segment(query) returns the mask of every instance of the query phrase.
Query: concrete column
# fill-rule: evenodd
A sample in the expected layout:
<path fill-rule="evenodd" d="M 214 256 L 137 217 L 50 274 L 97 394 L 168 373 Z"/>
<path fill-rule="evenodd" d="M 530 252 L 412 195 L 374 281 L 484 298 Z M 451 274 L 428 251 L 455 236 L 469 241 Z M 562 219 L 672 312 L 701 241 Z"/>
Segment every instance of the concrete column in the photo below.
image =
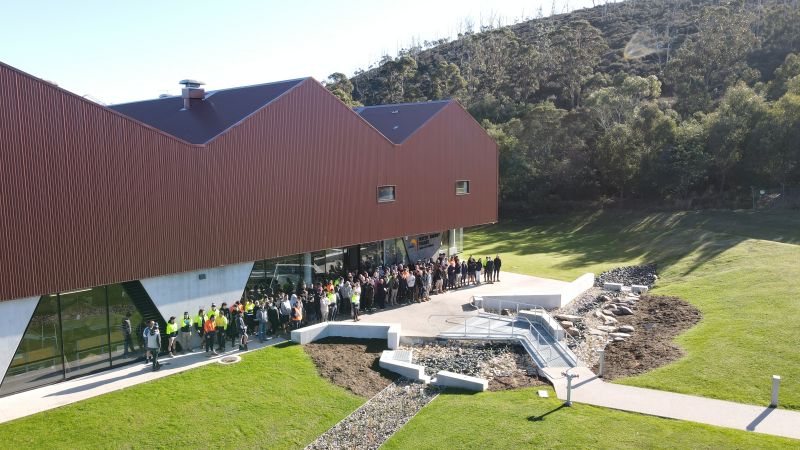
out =
<path fill-rule="evenodd" d="M 312 257 L 311 253 L 303 253 L 303 259 L 304 279 L 307 286 L 311 286 L 313 277 L 312 264 Z"/>
<path fill-rule="evenodd" d="M 781 377 L 777 375 L 772 375 L 772 397 L 770 407 L 778 407 L 778 397 Z"/>

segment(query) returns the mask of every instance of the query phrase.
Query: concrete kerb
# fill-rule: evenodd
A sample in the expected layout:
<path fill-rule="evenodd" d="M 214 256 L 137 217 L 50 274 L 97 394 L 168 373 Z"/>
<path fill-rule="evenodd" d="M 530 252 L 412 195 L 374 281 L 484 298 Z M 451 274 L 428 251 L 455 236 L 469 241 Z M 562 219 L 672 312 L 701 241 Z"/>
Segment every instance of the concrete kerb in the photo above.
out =
<path fill-rule="evenodd" d="M 394 358 L 394 351 L 388 350 L 383 352 L 379 360 L 379 366 L 384 369 L 391 371 L 411 380 L 428 384 L 431 380 L 430 376 L 425 374 L 425 367 L 423 366 L 399 360 Z"/>

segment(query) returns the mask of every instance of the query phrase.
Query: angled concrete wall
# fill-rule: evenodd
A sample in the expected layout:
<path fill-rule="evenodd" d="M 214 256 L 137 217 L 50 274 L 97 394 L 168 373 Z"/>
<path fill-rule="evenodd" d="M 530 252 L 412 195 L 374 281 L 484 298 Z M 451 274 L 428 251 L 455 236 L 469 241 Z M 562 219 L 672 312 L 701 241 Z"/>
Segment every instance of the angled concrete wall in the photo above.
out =
<path fill-rule="evenodd" d="M 188 311 L 193 318 L 201 306 L 208 311 L 212 302 L 219 306 L 223 301 L 231 304 L 240 299 L 245 287 L 253 266 L 253 262 L 220 267 L 143 279 L 141 283 L 161 313 L 164 319 L 168 320 L 171 315 L 181 319 L 184 311 Z"/>
<path fill-rule="evenodd" d="M 40 296 L 35 296 L 3 302 L 0 302 L 0 372 L 4 377 L 28 325 L 38 303 Z"/>

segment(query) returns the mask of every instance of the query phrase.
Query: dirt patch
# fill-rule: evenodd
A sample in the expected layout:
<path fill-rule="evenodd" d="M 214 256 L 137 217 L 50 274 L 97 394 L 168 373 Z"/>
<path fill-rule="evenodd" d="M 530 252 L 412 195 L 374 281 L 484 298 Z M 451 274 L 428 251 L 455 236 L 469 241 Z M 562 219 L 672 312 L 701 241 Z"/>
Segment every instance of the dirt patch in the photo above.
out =
<path fill-rule="evenodd" d="M 641 374 L 674 361 L 684 355 L 684 351 L 672 341 L 677 335 L 698 323 L 702 317 L 698 309 L 686 301 L 676 297 L 667 296 L 645 295 L 637 302 L 635 315 L 617 317 L 620 326 L 631 325 L 636 329 L 625 341 L 609 343 L 605 349 L 605 379 L 609 380 Z M 599 370 L 596 365 L 593 370 Z"/>
<path fill-rule="evenodd" d="M 337 385 L 343 387 L 360 396 L 370 398 L 379 392 L 398 378 L 396 375 L 379 367 L 378 361 L 383 350 L 387 350 L 386 341 L 379 339 L 359 339 L 330 337 L 308 344 L 303 347 L 314 362 L 320 375 Z"/>
<path fill-rule="evenodd" d="M 548 384 L 547 382 L 535 375 L 521 373 L 508 376 L 497 376 L 489 379 L 488 391 L 498 391 L 516 389 L 529 387 L 542 386 Z"/>

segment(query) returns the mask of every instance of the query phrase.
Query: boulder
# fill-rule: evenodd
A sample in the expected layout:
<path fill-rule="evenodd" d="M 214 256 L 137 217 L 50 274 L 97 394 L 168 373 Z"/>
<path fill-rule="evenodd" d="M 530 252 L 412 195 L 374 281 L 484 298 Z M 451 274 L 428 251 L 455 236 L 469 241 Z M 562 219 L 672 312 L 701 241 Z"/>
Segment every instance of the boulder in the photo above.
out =
<path fill-rule="evenodd" d="M 608 335 L 614 338 L 627 338 L 631 336 L 630 334 L 621 332 L 613 332 Z"/>
<path fill-rule="evenodd" d="M 619 333 L 620 332 L 627 333 L 632 333 L 636 330 L 635 329 L 632 325 L 623 325 L 618 328 Z"/>
<path fill-rule="evenodd" d="M 629 307 L 625 306 L 620 306 L 614 311 L 616 316 L 617 315 L 631 315 L 634 313 L 633 312 Z"/>
<path fill-rule="evenodd" d="M 560 323 L 562 327 L 566 329 L 570 329 L 574 327 L 574 323 L 570 321 L 561 321 Z"/>
<path fill-rule="evenodd" d="M 563 321 L 578 322 L 583 320 L 583 317 L 575 315 L 565 314 L 558 314 L 554 316 L 557 320 Z"/>
<path fill-rule="evenodd" d="M 589 328 L 588 330 L 588 334 L 596 336 L 604 336 L 608 333 L 599 329 L 599 328 L 604 326 L 599 326 L 598 329 L 593 328 Z"/>
<path fill-rule="evenodd" d="M 606 294 L 603 294 L 599 296 L 598 295 L 597 299 L 603 302 L 609 302 L 611 301 L 611 297 L 610 296 Z"/>
<path fill-rule="evenodd" d="M 574 337 L 580 336 L 580 330 L 579 330 L 576 328 L 570 328 L 566 329 L 567 334 Z"/>
<path fill-rule="evenodd" d="M 599 319 L 602 319 L 603 314 L 601 310 L 599 309 L 598 309 L 594 311 L 594 316 Z"/>
<path fill-rule="evenodd" d="M 616 342 L 624 342 L 625 340 L 625 338 L 620 337 L 617 337 L 613 338 L 613 341 Z"/>
<path fill-rule="evenodd" d="M 616 331 L 616 327 L 604 325 L 601 325 L 597 327 L 597 330 L 607 333 L 615 332 Z"/>
<path fill-rule="evenodd" d="M 631 288 L 632 292 L 639 293 L 645 293 L 649 290 L 648 286 L 644 285 L 639 285 L 635 284 L 631 286 Z"/>
<path fill-rule="evenodd" d="M 615 318 L 610 316 L 604 315 L 602 316 L 603 324 L 607 326 L 612 325 L 616 325 L 619 321 Z"/>

